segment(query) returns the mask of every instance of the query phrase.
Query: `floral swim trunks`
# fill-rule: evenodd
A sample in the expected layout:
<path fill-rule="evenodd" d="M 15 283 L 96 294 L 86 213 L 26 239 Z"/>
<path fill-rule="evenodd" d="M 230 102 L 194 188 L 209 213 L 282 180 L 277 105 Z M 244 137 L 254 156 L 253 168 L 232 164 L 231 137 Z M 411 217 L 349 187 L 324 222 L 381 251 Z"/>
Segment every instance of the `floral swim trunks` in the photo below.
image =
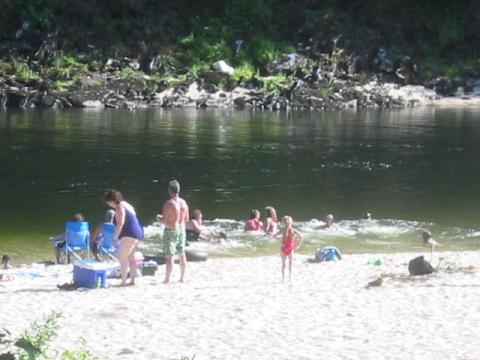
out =
<path fill-rule="evenodd" d="M 163 248 L 165 255 L 169 256 L 173 256 L 177 254 L 183 253 L 185 248 L 185 234 L 184 236 L 185 230 L 183 229 L 165 229 L 163 236 Z"/>

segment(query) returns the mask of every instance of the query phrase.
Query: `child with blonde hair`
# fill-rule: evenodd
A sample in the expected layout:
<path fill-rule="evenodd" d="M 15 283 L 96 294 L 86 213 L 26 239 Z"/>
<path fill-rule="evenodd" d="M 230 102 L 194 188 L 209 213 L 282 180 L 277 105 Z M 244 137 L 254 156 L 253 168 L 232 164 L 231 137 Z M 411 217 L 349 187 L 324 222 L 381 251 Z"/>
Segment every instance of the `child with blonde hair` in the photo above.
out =
<path fill-rule="evenodd" d="M 278 232 L 277 215 L 275 208 L 271 206 L 267 206 L 266 208 L 265 206 L 265 215 L 266 213 L 265 225 L 264 229 L 265 233 L 269 234 L 274 235 Z"/>
<path fill-rule="evenodd" d="M 293 256 L 294 252 L 299 249 L 303 242 L 303 235 L 296 229 L 292 227 L 293 221 L 292 216 L 284 216 L 282 220 L 284 226 L 283 232 L 276 235 L 276 237 L 282 236 L 281 254 L 282 264 L 282 283 L 286 282 L 285 281 L 285 270 L 287 259 L 289 263 L 288 267 L 289 269 L 289 280 L 291 281 L 292 268 Z M 300 241 L 297 247 L 296 241 L 297 237 Z"/>

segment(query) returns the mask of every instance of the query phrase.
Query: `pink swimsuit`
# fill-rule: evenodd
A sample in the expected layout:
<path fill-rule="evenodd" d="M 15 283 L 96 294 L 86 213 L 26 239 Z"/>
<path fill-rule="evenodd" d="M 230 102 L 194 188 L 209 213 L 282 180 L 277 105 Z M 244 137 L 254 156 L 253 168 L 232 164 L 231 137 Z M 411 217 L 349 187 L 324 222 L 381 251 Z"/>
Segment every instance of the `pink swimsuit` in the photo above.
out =
<path fill-rule="evenodd" d="M 261 231 L 263 226 L 261 222 L 255 219 L 251 219 L 246 221 L 245 230 L 248 231 Z"/>
<path fill-rule="evenodd" d="M 283 254 L 288 256 L 288 255 L 292 254 L 295 248 L 296 243 L 295 245 L 294 231 L 291 227 L 287 229 L 287 230 L 283 240 L 282 241 L 282 245 L 281 250 Z"/>

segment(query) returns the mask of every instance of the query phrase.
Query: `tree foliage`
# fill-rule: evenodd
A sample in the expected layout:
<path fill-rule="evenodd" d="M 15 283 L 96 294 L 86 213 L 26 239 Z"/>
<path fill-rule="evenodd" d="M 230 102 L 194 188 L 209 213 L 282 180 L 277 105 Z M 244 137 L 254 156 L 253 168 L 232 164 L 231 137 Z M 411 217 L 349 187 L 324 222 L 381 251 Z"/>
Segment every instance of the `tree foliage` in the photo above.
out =
<path fill-rule="evenodd" d="M 259 68 L 298 44 L 313 40 L 317 46 L 312 51 L 324 51 L 329 49 L 333 37 L 342 34 L 342 45 L 357 53 L 365 53 L 381 46 L 422 59 L 436 59 L 454 63 L 459 55 L 478 60 L 480 37 L 480 2 L 463 0 L 453 2 L 449 0 L 407 0 L 403 1 L 383 0 L 224 0 L 195 1 L 180 0 L 3 0 L 0 15 L 0 38 L 7 40 L 5 48 L 18 41 L 18 30 L 27 22 L 31 25 L 22 38 L 38 45 L 48 33 L 57 33 L 60 47 L 65 51 L 96 51 L 102 55 L 111 54 L 120 55 L 157 54 L 169 50 L 179 55 L 180 67 L 203 66 L 221 58 L 236 65 L 251 64 Z"/>

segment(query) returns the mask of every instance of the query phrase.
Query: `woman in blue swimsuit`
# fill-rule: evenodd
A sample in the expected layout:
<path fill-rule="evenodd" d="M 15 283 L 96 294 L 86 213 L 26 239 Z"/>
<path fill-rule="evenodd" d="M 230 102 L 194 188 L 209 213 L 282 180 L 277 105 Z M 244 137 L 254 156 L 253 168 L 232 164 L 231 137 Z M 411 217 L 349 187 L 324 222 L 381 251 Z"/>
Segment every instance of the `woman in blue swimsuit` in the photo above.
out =
<path fill-rule="evenodd" d="M 112 190 L 104 194 L 104 199 L 107 205 L 115 209 L 115 220 L 116 228 L 114 236 L 114 241 L 120 241 L 119 253 L 119 257 L 121 272 L 121 276 L 122 280 L 121 285 L 126 285 L 128 270 L 130 270 L 131 285 L 135 285 L 135 278 L 137 269 L 135 259 L 135 250 L 139 241 L 143 239 L 143 229 L 132 205 L 125 201 L 124 200 L 122 194 L 118 191 Z"/>

